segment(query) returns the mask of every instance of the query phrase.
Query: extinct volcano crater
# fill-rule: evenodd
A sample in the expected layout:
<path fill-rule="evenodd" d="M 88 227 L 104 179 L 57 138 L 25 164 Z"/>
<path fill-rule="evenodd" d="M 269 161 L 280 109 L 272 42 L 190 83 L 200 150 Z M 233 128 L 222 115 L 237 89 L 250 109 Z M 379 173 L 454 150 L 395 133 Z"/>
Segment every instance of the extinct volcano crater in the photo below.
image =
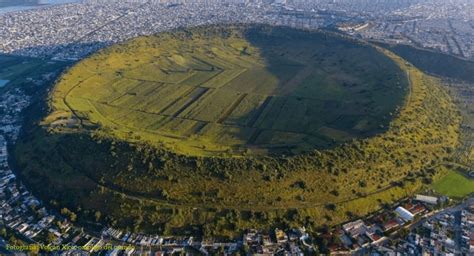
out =
<path fill-rule="evenodd" d="M 137 38 L 102 51 L 80 62 L 66 73 L 54 89 L 53 96 L 56 117 L 66 115 L 54 124 L 71 125 L 77 120 L 98 126 L 104 131 L 120 138 L 132 139 L 162 145 L 178 154 L 200 156 L 283 155 L 293 155 L 317 149 L 325 149 L 355 139 L 368 137 L 386 130 L 391 119 L 403 102 L 407 86 L 406 76 L 392 60 L 371 46 L 328 33 L 304 31 L 281 27 L 243 26 L 202 27 L 165 33 L 155 36 Z M 73 112 L 75 120 L 67 120 Z"/>
<path fill-rule="evenodd" d="M 436 175 L 436 167 L 451 155 L 458 139 L 459 113 L 437 79 L 426 75 L 388 50 L 327 32 L 258 25 L 226 25 L 190 28 L 137 38 L 102 50 L 79 62 L 62 75 L 46 98 L 37 102 L 50 105 L 46 108 L 35 107 L 30 109 L 23 134 L 15 146 L 15 157 L 20 175 L 30 188 L 45 201 L 58 208 L 66 208 L 78 215 L 78 221 L 100 221 L 116 227 L 153 233 L 180 234 L 198 233 L 207 235 L 234 236 L 244 229 L 283 226 L 301 226 L 314 227 L 337 224 L 374 211 L 419 189 Z"/>

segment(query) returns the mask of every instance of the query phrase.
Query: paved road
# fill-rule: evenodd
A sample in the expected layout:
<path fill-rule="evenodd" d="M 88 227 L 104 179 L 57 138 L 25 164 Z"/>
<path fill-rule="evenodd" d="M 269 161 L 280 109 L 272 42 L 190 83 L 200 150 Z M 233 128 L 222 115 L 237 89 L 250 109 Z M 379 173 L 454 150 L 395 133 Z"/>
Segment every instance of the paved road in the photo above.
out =
<path fill-rule="evenodd" d="M 467 199 L 462 203 L 452 207 L 443 209 L 441 210 L 432 212 L 426 215 L 421 219 L 411 225 L 410 228 L 412 230 L 418 227 L 424 223 L 426 221 L 430 219 L 436 218 L 444 214 L 451 213 L 451 214 L 460 211 L 470 205 L 474 205 L 474 197 L 471 197 Z"/>

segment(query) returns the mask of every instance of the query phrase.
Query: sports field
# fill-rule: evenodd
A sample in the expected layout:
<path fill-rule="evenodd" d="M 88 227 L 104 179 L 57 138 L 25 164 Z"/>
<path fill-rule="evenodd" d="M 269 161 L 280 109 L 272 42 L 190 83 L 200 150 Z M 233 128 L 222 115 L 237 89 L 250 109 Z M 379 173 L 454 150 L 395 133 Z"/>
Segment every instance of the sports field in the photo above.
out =
<path fill-rule="evenodd" d="M 438 181 L 433 184 L 433 188 L 434 188 L 436 192 L 443 194 L 450 197 L 458 198 L 462 198 L 469 195 L 474 193 L 474 180 L 458 172 L 453 170 L 449 170 L 445 176 Z"/>
<path fill-rule="evenodd" d="M 329 34 L 278 28 L 271 29 L 235 27 L 201 31 L 197 29 L 184 32 L 167 33 L 151 37 L 141 37 L 101 52 L 81 62 L 67 73 L 56 87 L 53 96 L 54 117 L 61 119 L 55 124 L 64 124 L 64 118 L 79 118 L 84 123 L 98 124 L 120 138 L 145 140 L 157 144 L 163 144 L 174 151 L 187 155 L 196 155 L 291 154 L 329 147 L 358 138 L 365 138 L 385 130 L 391 118 L 403 103 L 407 87 L 406 75 L 390 59 L 370 46 Z"/>

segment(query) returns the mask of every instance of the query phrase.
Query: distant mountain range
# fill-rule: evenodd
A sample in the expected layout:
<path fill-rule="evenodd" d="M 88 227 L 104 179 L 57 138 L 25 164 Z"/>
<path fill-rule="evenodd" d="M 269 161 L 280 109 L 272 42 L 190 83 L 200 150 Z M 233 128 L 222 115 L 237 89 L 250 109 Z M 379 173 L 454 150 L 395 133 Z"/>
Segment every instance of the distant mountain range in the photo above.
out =
<path fill-rule="evenodd" d="M 39 0 L 0 0 L 0 3 L 3 4 L 15 5 L 30 4 L 36 4 L 41 1 Z"/>
<path fill-rule="evenodd" d="M 0 7 L 18 6 L 21 5 L 37 5 L 41 4 L 42 1 L 40 0 L 0 0 Z"/>
<path fill-rule="evenodd" d="M 24 10 L 25 8 L 29 9 L 29 7 L 41 6 L 48 5 L 61 4 L 65 3 L 78 2 L 77 0 L 0 0 L 0 8 L 13 9 L 15 9 L 12 11 L 17 11 L 16 7 L 20 8 L 22 8 L 17 10 Z M 2 13 L 1 9 L 0 11 L 0 15 Z"/>

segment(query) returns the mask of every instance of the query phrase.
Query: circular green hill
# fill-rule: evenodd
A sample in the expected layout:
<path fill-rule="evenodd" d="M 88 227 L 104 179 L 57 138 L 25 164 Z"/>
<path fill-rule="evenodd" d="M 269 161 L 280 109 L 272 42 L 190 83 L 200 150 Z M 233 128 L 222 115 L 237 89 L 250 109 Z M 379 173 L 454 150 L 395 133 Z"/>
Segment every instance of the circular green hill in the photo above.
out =
<path fill-rule="evenodd" d="M 385 130 L 392 116 L 403 102 L 407 87 L 406 76 L 397 65 L 386 56 L 370 46 L 330 34 L 280 28 L 246 27 L 223 28 L 219 27 L 166 33 L 151 37 L 141 37 L 110 48 L 82 61 L 69 71 L 56 86 L 52 96 L 55 118 L 62 117 L 52 125 L 67 125 L 79 121 L 98 125 L 110 134 L 126 140 L 132 139 L 165 145 L 169 149 L 180 154 L 216 156 L 252 154 L 262 155 L 293 154 L 327 148 L 354 139 L 368 137 Z"/>
<path fill-rule="evenodd" d="M 449 158 L 458 141 L 459 113 L 437 79 L 424 74 L 399 57 L 384 49 L 324 32 L 312 32 L 279 27 L 250 25 L 201 27 L 138 38 L 103 50 L 78 63 L 61 77 L 47 98 L 37 102 L 50 105 L 32 107 L 15 150 L 19 174 L 37 196 L 66 213 L 74 212 L 82 222 L 98 221 L 120 228 L 153 233 L 234 236 L 246 228 L 293 227 L 304 225 L 309 228 L 340 223 L 374 211 L 386 204 L 410 195 L 432 180 L 439 165 Z"/>

